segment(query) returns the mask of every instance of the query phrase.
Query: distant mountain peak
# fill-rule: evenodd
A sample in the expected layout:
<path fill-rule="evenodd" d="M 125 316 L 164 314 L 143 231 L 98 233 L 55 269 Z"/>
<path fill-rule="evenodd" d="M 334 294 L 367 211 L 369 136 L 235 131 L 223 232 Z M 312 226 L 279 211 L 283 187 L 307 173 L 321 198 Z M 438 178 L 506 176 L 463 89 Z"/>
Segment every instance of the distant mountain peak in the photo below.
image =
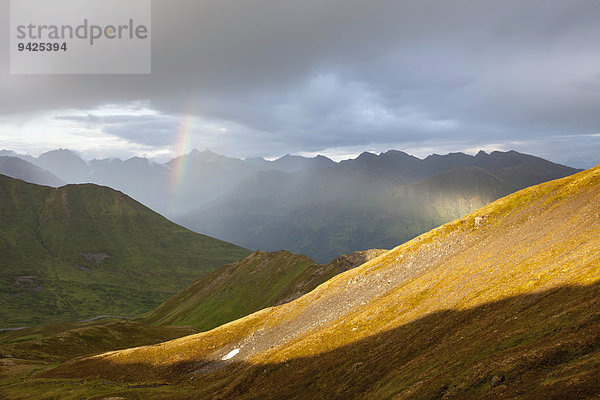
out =
<path fill-rule="evenodd" d="M 209 149 L 204 149 L 206 150 L 201 151 L 197 149 L 193 149 L 191 152 L 181 157 L 188 157 L 198 161 L 209 162 L 225 160 L 232 160 L 234 159 L 214 152 Z"/>
<path fill-rule="evenodd" d="M 74 157 L 81 158 L 79 154 L 76 151 L 68 149 L 60 148 L 58 149 L 52 150 L 42 153 L 39 157 L 39 158 L 58 155 L 65 156 L 69 156 Z"/>
<path fill-rule="evenodd" d="M 318 156 L 313 157 L 313 159 L 318 160 L 326 161 L 334 163 L 334 161 L 330 159 L 331 158 L 318 154 L 320 155 L 316 155 Z"/>
<path fill-rule="evenodd" d="M 420 161 L 420 159 L 403 151 L 395 150 L 392 149 L 380 154 L 378 157 L 384 159 L 390 159 L 397 160 L 401 159 L 406 160 L 416 160 Z"/>
<path fill-rule="evenodd" d="M 41 162 L 47 162 L 45 161 L 54 162 L 59 161 L 74 162 L 83 165 L 87 163 L 78 153 L 72 150 L 68 149 L 58 149 L 56 150 L 52 150 L 41 154 L 37 159 Z"/>
<path fill-rule="evenodd" d="M 11 150 L 4 149 L 0 149 L 0 156 L 8 156 L 13 157 L 17 156 L 17 153 Z"/>
<path fill-rule="evenodd" d="M 371 152 L 366 151 L 362 153 L 356 158 L 359 159 L 373 159 L 378 157 L 376 154 Z"/>
<path fill-rule="evenodd" d="M 151 165 L 152 163 L 152 161 L 147 158 L 141 157 L 136 157 L 133 157 L 126 160 L 124 162 L 128 164 L 141 165 Z"/>
<path fill-rule="evenodd" d="M 221 155 L 219 154 L 218 154 L 209 149 L 206 149 L 202 151 L 197 151 L 199 150 L 195 149 L 197 153 L 199 153 L 205 155 Z"/>
<path fill-rule="evenodd" d="M 250 158 L 246 158 L 242 160 L 248 163 L 255 164 L 261 165 L 259 164 L 263 164 L 269 162 L 262 157 L 248 157 Z"/>
<path fill-rule="evenodd" d="M 392 149 L 389 150 L 380 154 L 381 155 L 385 154 L 390 155 L 400 155 L 413 157 L 413 156 L 403 151 Z"/>
<path fill-rule="evenodd" d="M 35 164 L 47 170 L 67 182 L 72 183 L 83 183 L 89 181 L 89 175 L 90 171 L 89 164 L 77 153 L 71 150 L 60 148 L 62 149 L 53 150 L 46 152 L 40 155 L 35 162 Z"/>

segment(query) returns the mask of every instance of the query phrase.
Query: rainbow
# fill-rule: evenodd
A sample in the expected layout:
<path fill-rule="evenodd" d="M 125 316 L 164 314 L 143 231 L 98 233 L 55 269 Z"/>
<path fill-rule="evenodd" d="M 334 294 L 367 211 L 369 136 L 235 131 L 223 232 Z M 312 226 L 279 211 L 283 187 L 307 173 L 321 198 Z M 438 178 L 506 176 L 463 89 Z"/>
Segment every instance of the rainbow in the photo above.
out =
<path fill-rule="evenodd" d="M 174 159 L 170 174 L 170 192 L 172 196 L 175 196 L 179 190 L 186 171 L 187 158 L 186 155 L 190 150 L 193 116 L 190 114 L 185 114 L 182 119 L 176 138 L 176 141 L 174 147 L 175 154 L 178 158 Z"/>

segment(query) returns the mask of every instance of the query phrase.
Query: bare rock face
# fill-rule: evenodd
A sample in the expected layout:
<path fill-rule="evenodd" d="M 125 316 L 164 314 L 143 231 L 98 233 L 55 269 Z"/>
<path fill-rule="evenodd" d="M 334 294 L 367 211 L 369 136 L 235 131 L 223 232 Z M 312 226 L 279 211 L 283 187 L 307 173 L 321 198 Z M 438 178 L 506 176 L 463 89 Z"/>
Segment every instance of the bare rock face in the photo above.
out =
<path fill-rule="evenodd" d="M 485 225 L 487 222 L 489 218 L 488 215 L 483 215 L 485 216 L 479 216 L 475 217 L 474 222 L 474 226 L 475 228 L 479 228 Z"/>
<path fill-rule="evenodd" d="M 85 258 L 85 260 L 89 262 L 94 261 L 95 261 L 96 265 L 97 265 L 102 261 L 108 258 L 110 258 L 110 255 L 106 253 L 103 252 L 101 253 L 92 254 L 88 253 L 81 253 L 80 255 Z"/>
<path fill-rule="evenodd" d="M 331 262 L 330 264 L 336 263 L 338 267 L 343 271 L 349 270 L 359 266 L 389 251 L 388 250 L 380 249 L 372 249 L 364 251 L 357 251 L 350 254 L 340 256 Z"/>
<path fill-rule="evenodd" d="M 505 377 L 503 375 L 501 376 L 496 375 L 492 378 L 491 382 L 491 386 L 494 387 L 501 385 L 505 381 Z"/>

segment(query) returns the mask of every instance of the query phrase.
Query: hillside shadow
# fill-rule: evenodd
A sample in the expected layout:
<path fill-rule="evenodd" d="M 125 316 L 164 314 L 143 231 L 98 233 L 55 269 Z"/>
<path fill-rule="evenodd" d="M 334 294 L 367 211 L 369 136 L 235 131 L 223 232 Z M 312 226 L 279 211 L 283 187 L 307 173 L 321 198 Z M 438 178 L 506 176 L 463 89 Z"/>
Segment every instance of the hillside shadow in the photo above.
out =
<path fill-rule="evenodd" d="M 178 386 L 193 386 L 195 395 L 186 398 L 209 399 L 303 399 L 404 398 L 427 399 L 443 398 L 470 399 L 500 398 L 547 399 L 596 398 L 600 392 L 600 282 L 587 286 L 565 286 L 542 292 L 517 296 L 467 309 L 439 311 L 391 330 L 362 339 L 331 351 L 309 357 L 297 358 L 281 363 L 255 365 L 250 363 L 203 360 L 180 362 L 157 368 L 144 364 L 114 364 L 106 360 L 78 360 L 64 364 L 44 374 L 48 378 L 77 378 L 105 379 L 118 382 L 158 382 Z"/>

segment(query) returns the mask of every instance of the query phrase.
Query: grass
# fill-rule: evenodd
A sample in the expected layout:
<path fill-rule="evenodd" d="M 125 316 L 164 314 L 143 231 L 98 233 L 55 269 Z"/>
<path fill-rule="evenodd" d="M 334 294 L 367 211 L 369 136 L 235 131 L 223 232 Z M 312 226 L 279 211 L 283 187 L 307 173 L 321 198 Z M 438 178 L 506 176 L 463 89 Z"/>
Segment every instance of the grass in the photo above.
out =
<path fill-rule="evenodd" d="M 208 330 L 273 304 L 293 279 L 316 263 L 307 257 L 295 255 L 285 251 L 270 253 L 254 252 L 249 256 L 233 264 L 227 265 L 203 277 L 185 290 L 171 298 L 159 307 L 139 318 L 140 321 L 160 325 L 189 325 L 201 330 Z"/>
<path fill-rule="evenodd" d="M 191 389 L 172 386 L 140 385 L 85 379 L 54 380 L 31 378 L 55 366 L 60 362 L 76 357 L 87 356 L 107 351 L 143 345 L 149 345 L 198 332 L 189 327 L 154 327 L 131 322 L 112 319 L 113 322 L 64 323 L 38 326 L 15 331 L 6 332 L 0 335 L 0 398 L 64 399 L 103 398 L 108 395 L 139 399 L 160 397 L 167 398 L 176 398 L 181 394 L 189 394 Z"/>
<path fill-rule="evenodd" d="M 97 400 L 109 398 L 120 398 L 144 400 L 150 398 L 175 399 L 193 397 L 195 390 L 190 387 L 182 387 L 173 385 L 157 386 L 151 384 L 146 387 L 136 387 L 130 384 L 124 383 L 109 382 L 104 380 L 66 380 L 62 381 L 50 380 L 37 380 L 24 384 L 0 387 L 0 394 L 10 398 L 29 399 L 44 399 L 77 400 L 85 399 L 92 400 Z"/>
<path fill-rule="evenodd" d="M 219 240 L 194 233 L 171 222 L 120 192 L 94 185 L 70 185 L 57 189 L 29 184 L 0 175 L 0 314 L 1 328 L 62 321 L 75 321 L 102 314 L 135 315 L 151 309 L 204 274 L 249 254 L 247 250 Z"/>
<path fill-rule="evenodd" d="M 203 331 L 209 330 L 262 309 L 290 301 L 308 292 L 345 269 L 357 266 L 384 251 L 373 251 L 366 253 L 358 253 L 342 257 L 324 265 L 317 264 L 308 257 L 296 255 L 286 251 L 268 252 L 258 251 L 232 264 L 226 265 L 205 276 L 155 309 L 138 318 L 139 321 L 156 325 L 188 325 Z"/>
<path fill-rule="evenodd" d="M 155 327 L 128 321 L 120 321 L 111 322 L 69 323 L 62 324 L 43 325 L 12 332 L 0 335 L 0 356 L 10 354 L 11 358 L 49 362 L 65 361 L 76 357 L 92 355 L 108 351 L 153 344 L 196 333 L 198 332 L 190 327 Z"/>
<path fill-rule="evenodd" d="M 421 399 L 448 396 L 464 399 L 495 398 L 539 398 L 545 394 L 553 398 L 584 398 L 600 393 L 596 373 L 600 363 L 600 328 L 597 322 L 600 312 L 596 299 L 600 289 L 597 285 L 562 287 L 537 294 L 512 297 L 461 311 L 444 311 L 430 314 L 404 325 L 352 342 L 329 351 L 278 363 L 270 362 L 257 365 L 245 362 L 235 362 L 204 372 L 193 365 L 176 364 L 148 367 L 151 358 L 130 359 L 124 366 L 97 361 L 93 364 L 75 363 L 72 378 L 42 378 L 39 373 L 27 379 L 29 393 L 38 393 L 49 386 L 59 387 L 73 381 L 80 382 L 83 389 L 93 391 L 104 378 L 105 388 L 112 395 L 123 394 L 121 380 L 125 379 L 128 385 L 170 384 L 165 389 L 179 388 L 181 398 L 234 398 L 239 399 L 284 398 L 288 399 L 317 398 L 345 399 L 350 398 L 384 399 L 395 397 Z M 184 356 L 183 344 L 190 353 L 196 347 L 204 348 L 202 341 L 183 338 L 176 341 L 180 348 L 179 356 Z M 560 321 L 553 319 L 557 305 L 568 310 L 574 318 Z M 506 384 L 496 389 L 490 385 L 493 376 L 504 376 Z M 169 398 L 169 394 L 147 391 L 146 398 Z M 15 399 L 16 387 L 8 386 L 5 393 Z M 109 375 L 120 370 L 127 371 L 127 375 Z M 196 360 L 195 365 L 203 365 L 204 361 Z"/>

